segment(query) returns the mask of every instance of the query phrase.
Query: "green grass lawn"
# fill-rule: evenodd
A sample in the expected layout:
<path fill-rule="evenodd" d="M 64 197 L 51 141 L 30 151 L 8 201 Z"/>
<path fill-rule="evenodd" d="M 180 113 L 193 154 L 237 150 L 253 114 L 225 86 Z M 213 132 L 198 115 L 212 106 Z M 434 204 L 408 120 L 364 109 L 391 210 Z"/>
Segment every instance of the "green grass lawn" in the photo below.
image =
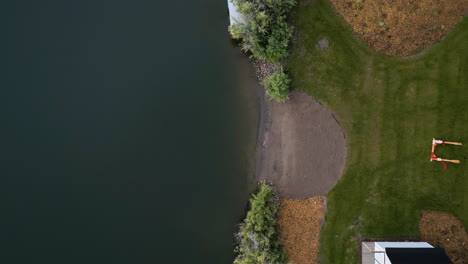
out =
<path fill-rule="evenodd" d="M 410 238 L 417 239 L 419 235 L 417 225 L 421 210 L 432 210 L 453 213 L 468 228 L 468 110 L 468 22 L 466 18 L 442 41 L 434 45 L 422 55 L 403 59 L 378 54 L 357 39 L 345 21 L 335 13 L 329 1 L 324 0 L 304 1 L 297 6 L 293 14 L 293 22 L 297 35 L 292 48 L 292 54 L 287 66 L 292 78 L 294 88 L 304 91 L 319 100 L 333 110 L 346 132 L 348 143 L 348 160 L 344 174 L 336 187 L 327 195 L 328 201 L 327 217 L 321 235 L 321 262 L 333 264 L 344 263 L 358 263 L 360 240 L 368 238 Z M 438 148 L 437 155 L 444 158 L 461 160 L 461 165 L 448 164 L 448 171 L 438 162 L 429 162 L 432 137 L 449 141 L 461 141 L 467 145 L 461 147 L 446 145 Z M 323 36 L 329 39 L 330 47 L 324 52 L 318 51 L 315 45 Z"/>

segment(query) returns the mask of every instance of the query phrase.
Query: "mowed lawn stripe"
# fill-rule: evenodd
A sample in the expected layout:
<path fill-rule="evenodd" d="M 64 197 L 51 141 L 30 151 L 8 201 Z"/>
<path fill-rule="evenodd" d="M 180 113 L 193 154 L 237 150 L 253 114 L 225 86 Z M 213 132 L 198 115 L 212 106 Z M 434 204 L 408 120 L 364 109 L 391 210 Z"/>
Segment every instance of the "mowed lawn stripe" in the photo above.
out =
<path fill-rule="evenodd" d="M 468 228 L 468 202 L 467 155 L 466 145 L 462 147 L 446 145 L 437 149 L 437 156 L 461 160 L 462 164 L 448 164 L 449 169 L 445 171 L 439 162 L 429 162 L 431 142 L 432 137 L 468 143 L 468 111 L 468 76 L 468 23 L 466 18 L 443 40 L 419 55 L 409 58 L 396 58 L 378 54 L 359 41 L 344 20 L 335 13 L 328 0 L 316 0 L 311 4 L 304 0 L 296 7 L 293 17 L 293 22 L 296 29 L 296 36 L 288 66 L 295 88 L 309 93 L 333 110 L 345 130 L 349 146 L 347 165 L 343 176 L 336 187 L 327 195 L 328 200 L 326 220 L 321 235 L 321 263 L 358 263 L 359 241 L 366 238 L 419 238 L 417 226 L 421 210 L 434 210 L 452 213 Z M 325 37 L 330 41 L 329 49 L 320 52 L 315 46 L 319 40 Z"/>

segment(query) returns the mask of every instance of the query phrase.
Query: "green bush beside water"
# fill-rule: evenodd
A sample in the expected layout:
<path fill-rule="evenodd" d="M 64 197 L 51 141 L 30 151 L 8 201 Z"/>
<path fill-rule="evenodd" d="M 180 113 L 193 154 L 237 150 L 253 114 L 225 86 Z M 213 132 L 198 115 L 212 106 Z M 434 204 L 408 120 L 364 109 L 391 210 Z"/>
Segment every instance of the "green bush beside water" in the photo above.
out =
<path fill-rule="evenodd" d="M 231 0 L 236 7 L 238 11 L 244 18 L 239 22 L 228 27 L 232 37 L 241 41 L 242 49 L 246 52 L 251 52 L 253 57 L 273 63 L 281 66 L 281 61 L 289 56 L 289 47 L 293 34 L 293 28 L 287 21 L 287 17 L 291 10 L 296 4 L 296 0 Z M 269 96 L 274 99 L 281 102 L 289 98 L 289 77 L 281 70 L 261 82 L 265 87 Z"/>
<path fill-rule="evenodd" d="M 233 4 L 237 7 L 238 11 L 243 15 L 244 20 L 236 24 L 230 26 L 229 30 L 233 38 L 241 40 L 242 50 L 251 52 L 253 57 L 272 62 L 277 62 L 285 58 L 289 55 L 288 49 L 293 33 L 293 27 L 286 22 L 287 15 L 295 4 L 295 0 L 232 0 Z"/>
<path fill-rule="evenodd" d="M 280 69 L 279 71 L 266 78 L 262 81 L 262 83 L 266 90 L 266 94 L 272 98 L 280 102 L 286 101 L 289 97 L 289 86 L 291 81 L 290 80 L 289 76 L 285 73 L 283 69 Z"/>
<path fill-rule="evenodd" d="M 277 220 L 277 216 L 279 209 L 279 199 L 274 188 L 264 183 L 260 183 L 257 191 L 250 200 L 250 208 L 244 221 L 240 226 L 240 231 L 236 236 L 239 244 L 236 249 L 237 256 L 233 264 L 248 264 L 267 263 L 282 264 L 287 262 L 286 252 L 282 245 L 276 229 Z"/>

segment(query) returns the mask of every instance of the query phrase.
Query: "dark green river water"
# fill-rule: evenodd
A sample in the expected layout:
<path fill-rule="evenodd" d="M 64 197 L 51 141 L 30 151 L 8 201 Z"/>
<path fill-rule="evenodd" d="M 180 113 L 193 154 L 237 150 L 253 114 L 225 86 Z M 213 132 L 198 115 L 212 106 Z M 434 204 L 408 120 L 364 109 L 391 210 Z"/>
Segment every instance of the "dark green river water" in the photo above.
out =
<path fill-rule="evenodd" d="M 0 7 L 2 35 L 1 121 L 0 230 L 0 263 L 81 263 L 197 263 L 212 264 L 232 263 L 235 228 L 243 214 L 252 181 L 254 149 L 258 111 L 255 80 L 246 57 L 231 43 L 227 32 L 228 18 L 226 0 L 167 1 L 151 0 L 35 1 L 7 1 Z"/>

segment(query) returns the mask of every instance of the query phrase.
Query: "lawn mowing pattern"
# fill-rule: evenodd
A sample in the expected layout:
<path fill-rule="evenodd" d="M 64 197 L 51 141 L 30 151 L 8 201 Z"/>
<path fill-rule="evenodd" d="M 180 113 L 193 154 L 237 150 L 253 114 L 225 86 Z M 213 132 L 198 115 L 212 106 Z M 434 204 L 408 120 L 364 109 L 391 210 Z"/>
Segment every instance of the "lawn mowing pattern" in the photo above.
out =
<path fill-rule="evenodd" d="M 468 182 L 467 175 L 468 114 L 467 110 L 468 100 L 468 22 L 466 18 L 443 40 L 417 56 L 410 58 L 397 58 L 379 54 L 368 47 L 354 36 L 349 25 L 335 12 L 327 0 L 301 1 L 293 13 L 293 22 L 296 32 L 295 40 L 287 67 L 291 75 L 294 88 L 301 90 L 316 98 L 333 110 L 346 132 L 348 143 L 348 160 L 344 174 L 337 185 L 327 196 L 328 200 L 326 220 L 321 233 L 321 262 L 333 264 L 346 263 L 358 263 L 359 243 L 362 238 L 419 238 L 418 221 L 421 210 L 445 211 L 453 214 L 460 219 L 464 226 L 468 228 Z M 464 142 L 464 146 L 440 146 L 437 150 L 437 156 L 449 159 L 460 159 L 461 165 L 448 164 L 448 170 L 443 170 L 442 164 L 435 162 L 429 163 L 432 137 L 445 140 Z M 319 51 L 315 44 L 324 37 L 329 38 L 330 46 L 326 51 Z"/>

